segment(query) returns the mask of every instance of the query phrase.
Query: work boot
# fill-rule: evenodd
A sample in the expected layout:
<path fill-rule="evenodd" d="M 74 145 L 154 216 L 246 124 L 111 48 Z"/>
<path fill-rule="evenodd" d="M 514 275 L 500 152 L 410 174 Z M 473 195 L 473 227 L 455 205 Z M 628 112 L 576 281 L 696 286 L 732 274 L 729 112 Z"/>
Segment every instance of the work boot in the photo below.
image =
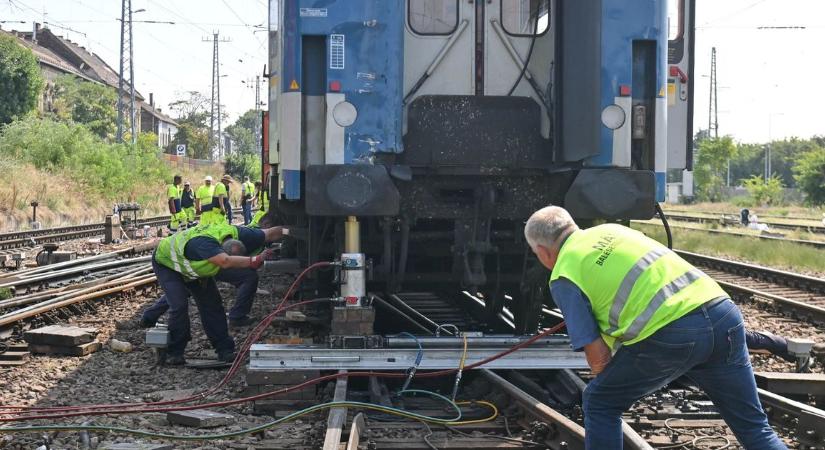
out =
<path fill-rule="evenodd" d="M 166 356 L 165 365 L 168 366 L 182 366 L 186 364 L 186 361 L 183 355 L 168 355 Z"/>
<path fill-rule="evenodd" d="M 229 324 L 230 328 L 239 328 L 247 326 L 252 324 L 256 321 L 249 316 L 245 316 L 237 319 L 230 319 Z"/>
<path fill-rule="evenodd" d="M 144 317 L 141 317 L 137 325 L 141 328 L 146 329 L 154 327 L 156 325 L 156 321 L 152 321 Z"/>
<path fill-rule="evenodd" d="M 218 360 L 222 362 L 230 363 L 234 362 L 236 356 L 234 352 L 235 351 L 229 351 L 227 352 L 218 352 Z"/>

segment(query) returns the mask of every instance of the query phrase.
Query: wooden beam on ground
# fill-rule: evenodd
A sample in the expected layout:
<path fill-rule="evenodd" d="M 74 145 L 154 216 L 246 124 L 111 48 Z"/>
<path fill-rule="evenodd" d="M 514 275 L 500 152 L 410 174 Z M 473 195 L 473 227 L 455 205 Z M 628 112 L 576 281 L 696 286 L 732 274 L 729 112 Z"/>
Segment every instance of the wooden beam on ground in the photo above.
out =
<path fill-rule="evenodd" d="M 327 430 L 324 443 L 323 450 L 339 450 L 342 434 L 342 430 L 346 422 L 347 408 L 343 407 L 335 407 L 330 410 L 327 423 Z M 339 377 L 336 382 L 333 401 L 338 402 L 345 401 L 347 394 L 347 377 Z M 347 370 L 340 370 L 339 374 L 347 373 Z"/>
<path fill-rule="evenodd" d="M 365 422 L 363 413 L 358 413 L 353 419 L 346 450 L 358 450 L 361 435 L 365 428 Z"/>

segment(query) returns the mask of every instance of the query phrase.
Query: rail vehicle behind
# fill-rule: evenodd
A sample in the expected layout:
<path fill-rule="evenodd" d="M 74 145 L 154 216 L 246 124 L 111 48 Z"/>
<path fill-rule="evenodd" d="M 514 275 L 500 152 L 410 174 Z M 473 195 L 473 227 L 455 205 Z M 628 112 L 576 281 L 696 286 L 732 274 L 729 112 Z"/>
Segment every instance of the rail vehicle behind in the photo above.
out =
<path fill-rule="evenodd" d="M 535 328 L 548 278 L 531 256 L 522 234 L 524 220 L 536 209 L 549 204 L 563 205 L 580 221 L 649 219 L 665 194 L 666 170 L 687 167 L 691 158 L 693 0 L 270 0 L 270 104 L 264 162 L 271 193 L 272 213 L 278 221 L 303 230 L 286 250 L 303 263 L 340 258 L 342 253 L 364 254 L 369 288 L 383 291 L 456 289 L 467 291 L 483 301 L 489 317 L 500 315 L 506 304 L 520 333 Z"/>

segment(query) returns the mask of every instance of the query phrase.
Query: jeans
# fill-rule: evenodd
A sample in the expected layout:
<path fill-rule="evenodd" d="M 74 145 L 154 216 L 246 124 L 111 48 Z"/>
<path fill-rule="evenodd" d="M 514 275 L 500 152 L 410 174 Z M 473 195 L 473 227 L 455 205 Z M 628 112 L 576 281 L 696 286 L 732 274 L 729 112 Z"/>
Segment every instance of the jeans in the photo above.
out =
<path fill-rule="evenodd" d="M 251 221 L 252 220 L 251 207 L 251 202 L 247 201 L 243 201 L 242 204 L 243 215 L 244 225 L 248 225 Z"/>
<path fill-rule="evenodd" d="M 234 352 L 235 345 L 233 339 L 229 336 L 225 310 L 215 282 L 212 278 L 200 279 L 188 282 L 177 272 L 157 263 L 153 258 L 152 265 L 158 281 L 164 292 L 165 303 L 169 313 L 168 326 L 170 338 L 167 349 L 168 355 L 183 355 L 186 345 L 191 338 L 188 308 L 189 304 L 188 299 L 190 294 L 194 297 L 204 329 L 212 345 L 218 353 L 229 353 Z M 144 318 L 150 310 L 156 311 L 159 301 L 144 313 Z"/>
<path fill-rule="evenodd" d="M 214 278 L 215 280 L 230 283 L 236 288 L 236 298 L 234 303 L 228 314 L 230 320 L 236 320 L 244 318 L 249 315 L 258 286 L 259 280 L 257 272 L 252 269 L 222 269 Z M 169 308 L 169 302 L 165 294 L 150 307 L 143 312 L 142 321 L 152 324 L 156 323 L 160 318 Z"/>
<path fill-rule="evenodd" d="M 759 401 L 755 381 L 746 346 L 744 325 L 740 311 L 730 299 L 704 306 L 675 321 L 640 342 L 620 348 L 603 372 L 589 383 L 583 394 L 583 407 L 585 415 L 586 449 L 603 450 L 622 449 L 621 415 L 637 400 L 656 391 L 683 375 L 692 380 L 707 393 L 741 444 L 748 450 L 766 450 L 787 449 L 771 428 Z"/>

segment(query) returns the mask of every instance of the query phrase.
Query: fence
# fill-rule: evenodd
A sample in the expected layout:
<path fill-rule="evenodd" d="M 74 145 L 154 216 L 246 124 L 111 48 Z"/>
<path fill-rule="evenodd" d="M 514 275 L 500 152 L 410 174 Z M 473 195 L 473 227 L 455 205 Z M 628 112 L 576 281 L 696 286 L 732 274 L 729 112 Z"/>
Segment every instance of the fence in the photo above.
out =
<path fill-rule="evenodd" d="M 173 168 L 194 170 L 207 170 L 216 174 L 220 174 L 224 173 L 224 161 L 205 160 L 185 157 L 164 153 L 163 156 L 169 166 Z"/>

